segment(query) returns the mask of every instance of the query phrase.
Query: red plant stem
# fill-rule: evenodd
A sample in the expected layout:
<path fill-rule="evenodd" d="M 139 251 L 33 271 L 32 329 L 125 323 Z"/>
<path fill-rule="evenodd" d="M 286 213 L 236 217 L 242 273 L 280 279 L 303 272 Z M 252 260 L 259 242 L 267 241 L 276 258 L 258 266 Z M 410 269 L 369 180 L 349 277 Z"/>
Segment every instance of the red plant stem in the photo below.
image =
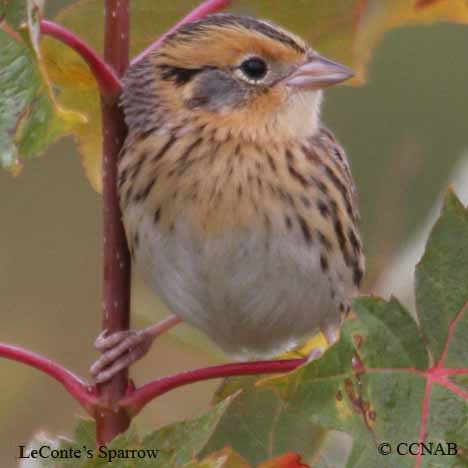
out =
<path fill-rule="evenodd" d="M 64 367 L 54 361 L 32 352 L 17 346 L 0 343 L 0 357 L 23 363 L 39 370 L 52 377 L 64 386 L 70 395 L 78 401 L 81 405 L 90 415 L 94 415 L 94 409 L 97 403 L 97 398 L 93 391 L 81 379 Z"/>
<path fill-rule="evenodd" d="M 139 388 L 119 402 L 119 406 L 126 409 L 133 416 L 137 414 L 143 407 L 153 399 L 175 388 L 189 384 L 210 379 L 256 374 L 280 373 L 290 371 L 295 369 L 300 365 L 306 362 L 305 358 L 294 359 L 235 363 L 220 365 L 183 372 L 175 375 L 166 377 L 152 381 Z"/>
<path fill-rule="evenodd" d="M 126 134 L 126 128 L 122 112 L 118 105 L 117 99 L 109 99 L 101 95 L 103 143 L 103 247 L 104 254 L 103 303 L 103 313 L 102 328 L 110 334 L 129 328 L 130 318 L 130 282 L 131 264 L 124 231 L 122 224 L 116 185 L 118 156 Z M 129 58 L 129 0 L 106 0 L 105 6 L 106 16 L 105 25 L 104 58 L 109 65 L 113 67 L 118 76 L 122 76 L 128 66 Z M 128 414 L 123 410 L 113 411 L 101 408 L 96 416 L 98 444 L 107 443 L 128 428 L 130 421 Z M 128 384 L 128 370 L 121 371 L 108 382 L 99 385 L 100 395 L 104 407 L 113 405 L 125 395 Z"/>
<path fill-rule="evenodd" d="M 139 62 L 149 54 L 158 48 L 166 37 L 174 32 L 183 25 L 195 21 L 224 8 L 230 4 L 232 0 L 205 0 L 205 1 L 172 27 L 172 28 L 161 36 L 151 45 L 132 60 L 131 65 L 133 65 Z"/>
<path fill-rule="evenodd" d="M 41 32 L 58 40 L 67 45 L 78 53 L 86 62 L 90 68 L 99 86 L 101 94 L 105 96 L 115 96 L 119 94 L 122 88 L 122 84 L 119 78 L 112 68 L 89 46 L 72 32 L 60 25 L 48 20 L 41 20 Z"/>

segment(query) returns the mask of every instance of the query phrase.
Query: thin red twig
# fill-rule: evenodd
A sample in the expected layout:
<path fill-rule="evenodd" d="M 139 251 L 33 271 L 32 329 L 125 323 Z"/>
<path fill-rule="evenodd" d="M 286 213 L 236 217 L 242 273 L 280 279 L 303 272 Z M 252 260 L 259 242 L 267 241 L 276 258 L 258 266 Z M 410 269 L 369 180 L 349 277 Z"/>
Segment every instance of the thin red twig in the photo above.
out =
<path fill-rule="evenodd" d="M 126 135 L 126 128 L 122 111 L 115 99 L 105 99 L 105 95 L 101 97 L 103 140 L 103 282 L 103 297 L 102 328 L 110 334 L 130 328 L 130 283 L 131 265 L 119 206 L 117 190 L 117 160 Z M 112 66 L 118 76 L 123 76 L 129 62 L 129 0 L 106 0 L 105 6 L 106 18 L 105 25 L 104 60 Z M 130 421 L 128 414 L 122 410 L 114 411 L 102 409 L 96 416 L 98 443 L 103 444 L 108 442 L 128 428 Z M 128 370 L 124 369 L 114 376 L 109 382 L 99 385 L 100 396 L 105 406 L 113 406 L 126 394 L 128 383 Z"/>
<path fill-rule="evenodd" d="M 23 363 L 39 370 L 50 376 L 63 385 L 68 392 L 90 415 L 94 415 L 94 410 L 98 401 L 96 395 L 91 388 L 81 379 L 66 368 L 52 360 L 30 351 L 17 346 L 0 343 L 0 357 Z"/>
<path fill-rule="evenodd" d="M 280 373 L 292 371 L 302 364 L 306 362 L 305 358 L 294 359 L 263 361 L 225 364 L 183 372 L 175 375 L 166 377 L 152 381 L 134 391 L 132 394 L 124 398 L 119 402 L 119 406 L 123 407 L 133 416 L 139 412 L 143 407 L 153 399 L 175 388 L 189 384 L 210 379 L 256 374 Z"/>
<path fill-rule="evenodd" d="M 99 86 L 101 94 L 113 97 L 118 95 L 122 88 L 122 84 L 119 78 L 112 68 L 88 45 L 81 38 L 77 37 L 74 33 L 62 26 L 51 21 L 45 20 L 41 20 L 41 32 L 58 40 L 67 45 L 78 53 L 86 62 L 90 68 Z"/>
<path fill-rule="evenodd" d="M 232 0 L 205 0 L 205 1 L 172 27 L 172 28 L 161 36 L 152 44 L 131 61 L 131 66 L 137 63 L 159 47 L 166 37 L 174 32 L 183 25 L 195 21 L 215 12 L 219 11 L 229 5 Z"/>

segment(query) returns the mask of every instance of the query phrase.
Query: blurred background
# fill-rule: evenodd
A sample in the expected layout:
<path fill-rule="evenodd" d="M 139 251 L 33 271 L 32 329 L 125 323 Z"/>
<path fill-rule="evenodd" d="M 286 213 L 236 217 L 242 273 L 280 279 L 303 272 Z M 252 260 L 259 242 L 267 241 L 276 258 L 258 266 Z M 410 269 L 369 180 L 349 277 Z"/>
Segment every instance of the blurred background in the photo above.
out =
<path fill-rule="evenodd" d="M 324 119 L 348 151 L 359 193 L 365 247 L 368 255 L 368 271 L 364 290 L 387 296 L 393 294 L 411 307 L 414 265 L 419 260 L 427 233 L 437 213 L 441 196 L 452 183 L 465 204 L 468 200 L 468 144 L 467 91 L 468 61 L 466 57 L 468 27 L 446 22 L 393 29 L 384 35 L 371 55 L 369 48 L 366 81 L 359 85 L 328 90 L 324 108 Z M 24 346 L 56 360 L 83 376 L 97 355 L 93 350 L 93 342 L 100 328 L 101 252 L 101 199 L 84 176 L 81 161 L 72 137 L 57 142 L 42 158 L 28 162 L 19 178 L 0 171 L 0 309 L 2 316 L 0 340 Z M 39 429 L 55 434 L 70 434 L 80 409 L 58 384 L 38 372 L 13 362 L 0 359 L 0 467 L 16 466 L 17 445 L 26 444 Z M 161 337 L 145 360 L 132 368 L 132 374 L 137 384 L 159 376 L 221 362 L 223 356 L 201 336 L 186 326 L 181 326 L 175 335 Z M 197 415 L 207 407 L 218 382 L 212 381 L 176 390 L 152 403 L 137 419 L 137 424 L 148 429 Z M 133 286 L 133 327 L 142 327 L 167 313 L 135 275 Z M 161 0 L 151 13 L 143 12 L 156 37 L 182 13 L 188 12 L 195 2 Z M 272 3 L 270 16 L 313 41 L 314 29 L 309 29 L 306 19 L 292 8 L 286 12 Z M 338 60 L 346 42 L 324 41 L 319 50 Z M 245 0 L 235 7 L 243 11 L 268 15 L 256 3 Z M 52 17 L 63 7 L 74 2 L 52 1 L 48 5 L 48 16 Z M 290 5 L 308 5 L 312 17 L 321 8 L 318 1 L 302 2 L 291 1 Z M 133 45 L 137 52 L 143 46 L 138 43 Z M 162 15 L 155 13 L 160 3 Z"/>

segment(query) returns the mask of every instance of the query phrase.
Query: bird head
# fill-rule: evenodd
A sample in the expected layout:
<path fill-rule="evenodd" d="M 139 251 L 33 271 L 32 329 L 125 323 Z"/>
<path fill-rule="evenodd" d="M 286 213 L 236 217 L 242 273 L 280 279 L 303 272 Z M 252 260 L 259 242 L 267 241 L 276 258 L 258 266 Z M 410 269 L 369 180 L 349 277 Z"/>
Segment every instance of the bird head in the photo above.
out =
<path fill-rule="evenodd" d="M 312 135 L 318 128 L 322 89 L 350 78 L 354 74 L 348 68 L 321 56 L 297 36 L 269 22 L 252 18 L 227 14 L 217 14 L 184 26 L 168 37 L 159 49 L 140 64 L 131 68 L 127 77 L 123 100 L 130 131 L 143 127 L 156 127 L 169 124 L 180 127 L 190 125 L 219 128 L 214 134 L 223 139 L 227 134 L 257 141 Z"/>

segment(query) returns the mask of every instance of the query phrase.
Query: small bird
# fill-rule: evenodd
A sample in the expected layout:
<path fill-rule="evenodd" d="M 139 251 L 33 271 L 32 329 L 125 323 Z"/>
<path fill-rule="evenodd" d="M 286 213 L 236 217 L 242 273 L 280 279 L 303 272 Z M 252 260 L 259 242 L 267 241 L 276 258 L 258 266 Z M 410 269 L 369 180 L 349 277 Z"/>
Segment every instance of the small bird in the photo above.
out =
<path fill-rule="evenodd" d="M 227 354 L 241 360 L 270 357 L 298 346 L 312 334 L 322 331 L 330 343 L 336 340 L 341 321 L 348 311 L 350 298 L 358 291 L 364 272 L 364 257 L 359 232 L 356 193 L 346 155 L 330 131 L 321 125 L 320 112 L 323 89 L 352 77 L 352 70 L 318 54 L 299 37 L 268 21 L 228 14 L 216 14 L 184 26 L 167 37 L 159 49 L 127 71 L 121 101 L 129 131 L 118 164 L 118 188 L 125 229 L 132 260 L 148 285 L 176 315 L 163 325 L 97 337 L 96 346 L 104 353 L 90 370 L 96 381 L 101 383 L 146 353 L 159 331 L 181 320 L 203 331 Z"/>

